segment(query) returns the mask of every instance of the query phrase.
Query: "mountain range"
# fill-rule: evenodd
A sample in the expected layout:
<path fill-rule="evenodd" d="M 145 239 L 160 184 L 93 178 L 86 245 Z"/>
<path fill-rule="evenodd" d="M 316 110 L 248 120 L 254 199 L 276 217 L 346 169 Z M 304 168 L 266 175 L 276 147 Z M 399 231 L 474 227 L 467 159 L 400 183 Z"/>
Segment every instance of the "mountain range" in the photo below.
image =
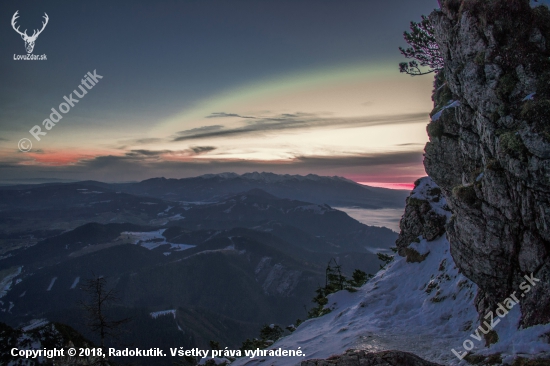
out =
<path fill-rule="evenodd" d="M 134 320 L 118 342 L 150 348 L 159 338 L 166 339 L 165 346 L 207 346 L 213 339 L 236 348 L 245 339 L 254 336 L 264 323 L 292 324 L 298 318 L 305 318 L 316 288 L 324 284 L 326 264 L 334 258 L 348 277 L 356 268 L 374 274 L 381 264 L 373 251 L 393 247 L 398 234 L 386 228 L 365 225 L 327 204 L 280 197 L 252 185 L 268 186 L 290 198 L 296 184 L 320 196 L 348 198 L 341 187 L 352 187 L 350 197 L 360 192 L 366 197 L 373 191 L 342 178 L 310 176 L 279 176 L 263 173 L 246 175 L 226 174 L 178 180 L 155 179 L 133 184 L 109 184 L 91 181 L 2 187 L 0 191 L 0 266 L 5 269 L 0 272 L 0 321 L 14 328 L 41 319 L 66 323 L 91 340 L 97 340 L 96 336 L 86 328 L 80 304 L 87 296 L 81 289 L 87 279 L 102 275 L 120 299 L 108 314 L 112 316 L 131 316 Z M 398 195 L 386 194 L 396 202 Z"/>

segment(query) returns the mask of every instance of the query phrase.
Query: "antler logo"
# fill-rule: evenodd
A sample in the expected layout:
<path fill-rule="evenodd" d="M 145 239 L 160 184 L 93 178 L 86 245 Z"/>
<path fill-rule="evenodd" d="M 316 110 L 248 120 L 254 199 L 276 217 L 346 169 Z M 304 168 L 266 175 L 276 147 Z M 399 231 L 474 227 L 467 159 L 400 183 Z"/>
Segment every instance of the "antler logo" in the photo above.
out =
<path fill-rule="evenodd" d="M 47 14 L 44 15 L 45 22 L 42 22 L 42 29 L 38 30 L 34 30 L 32 36 L 28 36 L 26 32 L 27 30 L 23 32 L 19 31 L 19 25 L 16 29 L 16 19 L 19 18 L 17 10 L 16 13 L 13 15 L 11 23 L 14 30 L 19 34 L 20 34 L 25 43 L 25 47 L 28 54 L 31 54 L 33 51 L 37 37 L 39 36 L 46 26 L 48 22 L 49 18 Z"/>

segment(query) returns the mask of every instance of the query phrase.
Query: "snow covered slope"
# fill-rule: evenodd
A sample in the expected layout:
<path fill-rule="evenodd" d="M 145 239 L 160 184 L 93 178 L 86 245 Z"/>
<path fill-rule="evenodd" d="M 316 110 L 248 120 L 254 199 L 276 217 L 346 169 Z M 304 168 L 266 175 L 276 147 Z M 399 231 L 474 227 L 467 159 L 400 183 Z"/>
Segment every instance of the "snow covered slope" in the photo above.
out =
<path fill-rule="evenodd" d="M 478 316 L 473 302 L 478 287 L 458 272 L 451 255 L 448 242 L 444 235 L 429 242 L 421 237 L 409 246 L 422 254 L 429 253 L 424 261 L 410 264 L 405 257 L 396 256 L 393 262 L 355 293 L 342 291 L 329 296 L 330 313 L 322 317 L 308 320 L 299 326 L 296 331 L 273 344 L 270 349 L 296 349 L 300 347 L 306 357 L 276 357 L 242 358 L 235 361 L 233 365 L 295 365 L 306 359 L 323 358 L 342 353 L 349 349 L 361 349 L 370 351 L 397 350 L 411 352 L 427 360 L 447 365 L 466 364 L 464 360 L 460 361 L 453 353 L 452 349 L 463 354 L 463 341 L 471 339 L 475 347 L 472 351 L 490 354 L 498 352 L 503 354 L 532 353 L 550 350 L 550 345 L 537 336 L 550 330 L 543 327 L 534 327 L 521 331 L 516 330 L 519 319 L 519 306 L 514 308 L 495 328 L 501 340 L 487 349 L 484 340 L 477 341 L 470 336 L 478 327 Z M 443 198 L 436 202 L 427 194 L 437 186 L 428 178 L 422 178 L 410 197 L 430 200 L 433 209 L 440 212 L 447 207 Z"/>

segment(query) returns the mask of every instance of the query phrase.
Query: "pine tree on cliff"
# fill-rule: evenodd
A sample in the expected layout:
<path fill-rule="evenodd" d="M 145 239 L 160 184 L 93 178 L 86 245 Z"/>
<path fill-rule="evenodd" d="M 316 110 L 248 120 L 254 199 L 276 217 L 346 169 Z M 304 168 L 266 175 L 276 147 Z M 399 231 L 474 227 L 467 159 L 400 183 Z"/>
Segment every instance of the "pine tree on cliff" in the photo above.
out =
<path fill-rule="evenodd" d="M 400 72 L 415 76 L 428 74 L 434 72 L 436 73 L 443 69 L 443 59 L 433 34 L 433 28 L 429 19 L 423 15 L 420 23 L 412 22 L 410 26 L 411 32 L 404 32 L 404 39 L 411 47 L 406 49 L 399 47 L 401 53 L 407 58 L 413 59 L 412 61 L 399 63 Z M 420 67 L 429 67 L 428 71 L 421 70 Z"/>

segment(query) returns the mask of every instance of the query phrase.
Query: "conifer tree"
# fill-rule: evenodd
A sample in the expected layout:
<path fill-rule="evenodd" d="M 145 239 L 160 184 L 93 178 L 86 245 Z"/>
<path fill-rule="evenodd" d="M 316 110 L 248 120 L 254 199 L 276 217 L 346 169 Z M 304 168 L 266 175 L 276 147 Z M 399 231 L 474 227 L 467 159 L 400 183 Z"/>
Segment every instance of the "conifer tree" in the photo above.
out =
<path fill-rule="evenodd" d="M 438 45 L 435 39 L 434 34 L 433 27 L 429 19 L 423 15 L 421 22 L 417 23 L 413 21 L 410 25 L 411 32 L 404 32 L 404 39 L 411 47 L 406 49 L 399 47 L 401 53 L 407 58 L 413 59 L 412 61 L 399 63 L 400 72 L 415 76 L 428 74 L 433 72 L 437 73 L 443 69 L 443 59 Z M 423 71 L 420 67 L 428 67 L 428 71 Z"/>

